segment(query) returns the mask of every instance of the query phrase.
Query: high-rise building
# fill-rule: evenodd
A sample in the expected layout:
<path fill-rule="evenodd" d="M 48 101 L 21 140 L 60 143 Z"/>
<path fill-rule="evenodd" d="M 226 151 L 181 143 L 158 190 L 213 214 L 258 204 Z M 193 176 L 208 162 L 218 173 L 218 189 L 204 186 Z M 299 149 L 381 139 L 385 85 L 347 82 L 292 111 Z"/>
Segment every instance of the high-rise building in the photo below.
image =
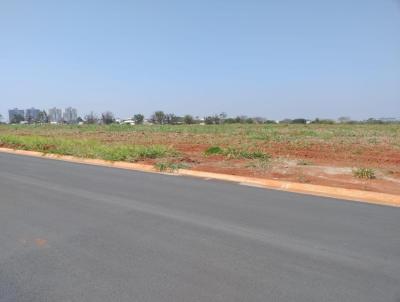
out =
<path fill-rule="evenodd" d="M 53 123 L 61 123 L 62 121 L 62 110 L 58 108 L 54 107 L 54 108 L 49 109 L 48 116 L 50 122 Z"/>
<path fill-rule="evenodd" d="M 77 109 L 70 107 L 69 107 L 64 110 L 63 118 L 64 122 L 69 123 L 76 123 L 77 121 Z"/>
<path fill-rule="evenodd" d="M 12 123 L 19 123 L 19 122 L 24 120 L 25 113 L 24 110 L 21 110 L 17 108 L 13 108 L 15 109 L 11 109 L 8 111 L 9 115 L 9 122 Z"/>
<path fill-rule="evenodd" d="M 32 107 L 33 108 L 27 109 L 25 111 L 25 120 L 29 122 L 32 122 L 37 120 L 39 116 L 40 110 Z"/>

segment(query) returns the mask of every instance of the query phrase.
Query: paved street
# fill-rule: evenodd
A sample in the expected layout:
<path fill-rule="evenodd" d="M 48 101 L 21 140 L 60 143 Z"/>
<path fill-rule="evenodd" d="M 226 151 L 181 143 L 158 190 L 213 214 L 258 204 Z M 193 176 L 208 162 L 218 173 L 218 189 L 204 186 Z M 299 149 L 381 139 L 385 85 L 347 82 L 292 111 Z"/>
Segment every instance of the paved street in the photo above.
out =
<path fill-rule="evenodd" d="M 299 302 L 348 301 L 357 302 L 400 301 L 400 209 L 296 194 L 243 186 L 232 183 L 153 174 L 76 164 L 0 153 L 0 301 L 34 302 L 39 301 L 114 301 L 182 302 L 199 301 L 294 301 Z"/>

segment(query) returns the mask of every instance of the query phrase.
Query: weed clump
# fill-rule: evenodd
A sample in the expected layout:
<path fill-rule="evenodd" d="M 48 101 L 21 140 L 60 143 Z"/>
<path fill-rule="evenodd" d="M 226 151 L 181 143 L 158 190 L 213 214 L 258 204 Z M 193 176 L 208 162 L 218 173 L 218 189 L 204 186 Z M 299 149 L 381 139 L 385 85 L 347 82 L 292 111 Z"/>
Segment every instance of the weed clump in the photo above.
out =
<path fill-rule="evenodd" d="M 376 178 L 374 169 L 369 168 L 358 168 L 353 170 L 353 175 L 358 178 L 365 179 L 372 179 Z"/>
<path fill-rule="evenodd" d="M 205 155 L 213 155 L 222 154 L 224 153 L 222 148 L 218 146 L 212 146 L 208 148 L 204 151 Z"/>
<path fill-rule="evenodd" d="M 221 147 L 217 146 L 213 146 L 206 149 L 205 154 L 206 155 L 223 155 L 230 159 L 230 158 L 241 159 L 256 159 L 266 161 L 270 159 L 271 155 L 263 152 L 261 151 L 251 151 L 243 150 L 232 148 L 222 149 Z"/>
<path fill-rule="evenodd" d="M 161 172 L 175 172 L 179 170 L 179 169 L 183 169 L 188 168 L 188 165 L 187 165 L 183 163 L 165 162 L 158 162 L 154 164 L 155 169 Z"/>

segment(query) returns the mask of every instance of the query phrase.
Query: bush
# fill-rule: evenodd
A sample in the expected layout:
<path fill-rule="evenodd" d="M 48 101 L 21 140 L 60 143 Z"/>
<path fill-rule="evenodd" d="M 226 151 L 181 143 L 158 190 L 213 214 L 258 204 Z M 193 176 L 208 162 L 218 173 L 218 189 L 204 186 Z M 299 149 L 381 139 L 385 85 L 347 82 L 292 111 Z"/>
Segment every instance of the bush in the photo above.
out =
<path fill-rule="evenodd" d="M 206 155 L 211 155 L 222 154 L 224 153 L 222 148 L 218 146 L 213 146 L 206 149 L 205 154 Z"/>
<path fill-rule="evenodd" d="M 353 170 L 353 175 L 358 178 L 365 179 L 374 179 L 375 177 L 375 172 L 373 169 L 369 168 L 358 168 Z"/>
<path fill-rule="evenodd" d="M 158 171 L 163 172 L 169 171 L 170 172 L 175 172 L 179 170 L 180 169 L 184 169 L 189 167 L 186 164 L 182 163 L 164 162 L 158 162 L 154 164 L 154 166 Z"/>

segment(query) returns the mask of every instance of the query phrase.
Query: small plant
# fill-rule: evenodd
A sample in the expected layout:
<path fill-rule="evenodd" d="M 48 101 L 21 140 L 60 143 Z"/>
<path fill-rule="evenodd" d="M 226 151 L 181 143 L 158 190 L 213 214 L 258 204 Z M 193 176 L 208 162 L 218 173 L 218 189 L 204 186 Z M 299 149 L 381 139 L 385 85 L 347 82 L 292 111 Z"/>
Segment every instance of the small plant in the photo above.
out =
<path fill-rule="evenodd" d="M 224 152 L 222 148 L 218 146 L 214 146 L 207 148 L 205 151 L 205 155 L 212 155 L 223 154 Z"/>
<path fill-rule="evenodd" d="M 229 158 L 249 159 L 257 159 L 261 161 L 268 161 L 271 157 L 271 155 L 263 152 L 261 151 L 250 151 L 240 150 L 232 148 L 228 148 L 228 149 L 223 151 L 223 154 Z"/>
<path fill-rule="evenodd" d="M 374 179 L 375 177 L 375 172 L 373 169 L 369 168 L 358 168 L 353 170 L 353 175 L 358 178 L 365 179 Z"/>
<path fill-rule="evenodd" d="M 154 164 L 154 166 L 158 171 L 162 172 L 167 171 L 168 167 L 168 163 L 162 162 L 158 162 Z"/>
<path fill-rule="evenodd" d="M 164 162 L 158 162 L 154 164 L 154 166 L 158 171 L 163 172 L 167 172 L 167 171 L 171 172 L 175 172 L 179 170 L 180 169 L 184 169 L 188 167 L 189 166 L 183 163 Z"/>

